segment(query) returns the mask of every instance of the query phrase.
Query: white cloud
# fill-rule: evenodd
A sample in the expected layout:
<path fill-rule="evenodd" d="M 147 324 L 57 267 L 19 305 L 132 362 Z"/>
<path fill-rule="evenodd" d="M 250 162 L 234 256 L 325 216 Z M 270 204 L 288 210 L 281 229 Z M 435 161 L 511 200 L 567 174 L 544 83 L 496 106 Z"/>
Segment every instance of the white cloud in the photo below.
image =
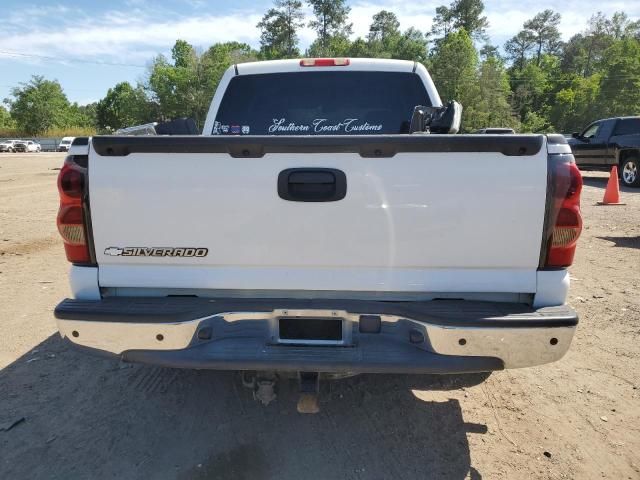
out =
<path fill-rule="evenodd" d="M 227 15 L 187 16 L 181 17 L 173 11 L 170 15 L 163 14 L 163 20 L 157 20 L 157 11 L 152 18 L 141 10 L 133 9 L 127 12 L 109 11 L 96 20 L 80 15 L 75 16 L 72 22 L 64 22 L 64 17 L 60 17 L 62 25 L 56 28 L 43 24 L 37 24 L 29 31 L 0 33 L 0 50 L 56 57 L 68 56 L 77 59 L 102 59 L 109 62 L 128 63 L 139 63 L 149 59 L 158 53 L 169 49 L 178 38 L 186 40 L 194 45 L 207 47 L 216 42 L 231 40 L 246 42 L 254 45 L 258 43 L 259 33 L 255 27 L 260 18 L 260 14 L 249 12 L 236 13 Z"/>
<path fill-rule="evenodd" d="M 73 15 L 65 15 L 68 10 L 64 5 L 41 6 L 25 6 L 19 18 L 12 14 L 0 26 L 0 50 L 47 56 L 142 65 L 158 53 L 168 51 L 177 38 L 184 39 L 197 46 L 205 48 L 218 41 L 234 40 L 248 43 L 255 47 L 259 45 L 259 33 L 256 26 L 265 11 L 225 9 L 225 14 L 201 14 L 205 9 L 200 0 L 183 0 L 184 11 L 177 12 L 155 4 L 151 9 L 146 0 L 126 0 L 123 7 L 98 14 L 74 10 Z M 535 8 L 524 8 L 519 0 L 485 0 L 486 12 L 490 22 L 488 32 L 494 44 L 500 45 L 522 28 L 523 22 L 545 8 L 553 8 L 562 14 L 561 32 L 564 40 L 584 29 L 587 19 L 604 5 L 592 0 L 571 0 L 558 5 L 548 0 L 542 0 L 535 4 Z M 430 30 L 436 4 L 449 4 L 447 0 L 429 4 L 395 0 L 380 1 L 366 0 L 350 1 L 351 9 L 350 20 L 353 24 L 354 36 L 366 36 L 373 15 L 382 9 L 393 11 L 398 16 L 402 29 L 413 27 L 425 32 Z M 607 13 L 622 9 L 635 19 L 640 15 L 640 2 L 626 3 L 616 0 L 606 4 Z M 305 26 L 299 33 L 302 49 L 306 47 L 315 39 L 315 32 Z M 25 61 L 39 61 L 34 58 L 10 56 Z M 305 5 L 306 18 L 311 18 L 311 10 Z M 31 21 L 25 27 L 24 18 L 26 14 Z"/>

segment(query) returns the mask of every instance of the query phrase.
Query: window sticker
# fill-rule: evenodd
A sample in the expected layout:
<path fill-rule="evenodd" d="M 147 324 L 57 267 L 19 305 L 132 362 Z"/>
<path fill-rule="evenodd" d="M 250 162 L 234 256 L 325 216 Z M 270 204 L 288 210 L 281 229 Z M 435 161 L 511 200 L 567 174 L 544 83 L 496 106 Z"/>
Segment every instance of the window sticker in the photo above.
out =
<path fill-rule="evenodd" d="M 246 125 L 243 125 L 241 131 L 242 134 L 245 135 L 249 134 L 250 132 L 250 127 Z"/>
<path fill-rule="evenodd" d="M 365 132 L 373 132 L 382 131 L 383 124 L 370 124 L 365 121 L 361 121 L 357 118 L 347 118 L 341 121 L 337 122 L 324 118 L 319 118 L 315 119 L 309 124 L 300 124 L 290 121 L 285 118 L 274 119 L 272 124 L 267 129 L 269 133 L 286 133 L 290 132 L 319 133 L 329 134 L 336 133 Z"/>
<path fill-rule="evenodd" d="M 229 128 L 229 130 L 230 134 L 234 135 L 238 135 L 241 133 L 241 129 L 240 125 L 231 125 Z"/>

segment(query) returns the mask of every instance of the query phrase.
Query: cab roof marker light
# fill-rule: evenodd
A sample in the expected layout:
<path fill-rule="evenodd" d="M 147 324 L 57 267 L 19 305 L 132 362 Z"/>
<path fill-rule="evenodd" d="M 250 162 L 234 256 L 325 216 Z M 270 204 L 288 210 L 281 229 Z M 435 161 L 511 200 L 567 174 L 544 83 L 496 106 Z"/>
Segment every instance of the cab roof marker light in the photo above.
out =
<path fill-rule="evenodd" d="M 305 67 L 315 67 L 338 66 L 347 66 L 351 63 L 349 58 L 306 58 L 300 60 L 300 66 Z"/>

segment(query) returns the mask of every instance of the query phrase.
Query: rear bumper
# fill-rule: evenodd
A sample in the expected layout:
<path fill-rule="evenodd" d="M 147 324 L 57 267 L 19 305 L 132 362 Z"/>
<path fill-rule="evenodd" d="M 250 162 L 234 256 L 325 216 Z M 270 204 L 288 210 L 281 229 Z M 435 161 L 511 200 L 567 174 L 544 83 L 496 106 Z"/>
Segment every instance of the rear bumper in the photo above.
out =
<path fill-rule="evenodd" d="M 537 309 L 521 304 L 461 301 L 391 302 L 340 300 L 158 298 L 135 298 L 119 297 L 95 301 L 65 300 L 56 307 L 55 314 L 61 335 L 76 345 L 95 352 L 117 356 L 124 360 L 171 367 L 231 370 L 276 370 L 367 373 L 466 373 L 532 366 L 556 361 L 564 355 L 570 346 L 578 320 L 576 313 L 568 306 L 548 307 Z M 303 345 L 282 344 L 277 330 L 280 318 L 309 318 L 342 319 L 344 333 L 342 345 L 307 344 Z M 363 333 L 365 318 L 380 323 L 379 333 Z"/>

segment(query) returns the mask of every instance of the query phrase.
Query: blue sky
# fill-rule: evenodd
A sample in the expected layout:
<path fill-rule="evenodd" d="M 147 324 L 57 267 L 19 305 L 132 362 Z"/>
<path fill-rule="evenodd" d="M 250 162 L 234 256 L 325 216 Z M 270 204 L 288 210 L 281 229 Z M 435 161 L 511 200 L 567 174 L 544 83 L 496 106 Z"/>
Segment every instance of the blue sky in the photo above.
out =
<path fill-rule="evenodd" d="M 70 100 L 83 104 L 100 99 L 117 82 L 127 80 L 133 83 L 144 78 L 148 62 L 159 53 L 168 53 L 176 38 L 182 38 L 203 49 L 218 41 L 233 40 L 246 42 L 257 48 L 259 44 L 259 31 L 254 27 L 273 2 L 240 0 L 222 2 L 209 0 L 111 0 L 107 2 L 87 0 L 58 1 L 54 0 L 2 0 L 0 14 L 0 101 L 9 95 L 11 88 L 37 74 L 60 81 Z M 605 2 L 590 0 L 569 0 L 565 2 L 542 0 L 525 4 L 522 0 L 485 0 L 486 12 L 490 22 L 489 33 L 492 43 L 500 45 L 520 29 L 524 21 L 545 8 L 551 8 L 562 13 L 561 32 L 565 40 L 584 28 L 589 17 L 599 9 L 611 14 L 614 10 L 623 10 L 633 19 L 640 18 L 640 2 L 616 0 Z M 429 30 L 436 7 L 449 1 L 422 2 L 391 0 L 353 0 L 348 2 L 352 9 L 350 19 L 354 26 L 354 36 L 365 36 L 373 14 L 382 9 L 391 10 L 398 15 L 403 29 L 413 26 L 424 31 Z M 314 33 L 306 27 L 300 34 L 302 48 L 306 47 L 314 38 Z M 307 18 L 312 13 L 307 7 Z"/>

